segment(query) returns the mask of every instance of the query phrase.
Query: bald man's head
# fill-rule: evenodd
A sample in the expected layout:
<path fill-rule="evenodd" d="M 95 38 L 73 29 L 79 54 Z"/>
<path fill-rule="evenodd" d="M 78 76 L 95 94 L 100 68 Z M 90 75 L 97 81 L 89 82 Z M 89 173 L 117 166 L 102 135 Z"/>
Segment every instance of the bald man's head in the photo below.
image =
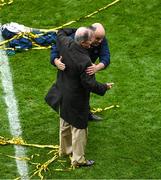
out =
<path fill-rule="evenodd" d="M 91 25 L 93 26 L 92 27 L 96 28 L 95 29 L 94 33 L 95 37 L 95 42 L 94 40 L 93 45 L 97 45 L 96 46 L 100 44 L 105 36 L 105 30 L 102 24 L 100 23 L 95 23 Z"/>
<path fill-rule="evenodd" d="M 85 48 L 90 48 L 91 43 L 94 41 L 94 32 L 90 29 L 85 27 L 81 27 L 79 28 L 78 28 L 75 34 L 75 42 Z"/>

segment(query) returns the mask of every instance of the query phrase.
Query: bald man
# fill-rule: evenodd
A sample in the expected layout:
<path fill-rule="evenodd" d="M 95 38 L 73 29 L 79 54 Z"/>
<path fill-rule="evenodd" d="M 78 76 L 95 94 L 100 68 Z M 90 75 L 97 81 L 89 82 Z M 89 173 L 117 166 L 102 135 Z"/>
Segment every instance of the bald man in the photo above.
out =
<path fill-rule="evenodd" d="M 109 66 L 110 62 L 110 54 L 109 49 L 108 42 L 105 36 L 105 30 L 102 24 L 98 23 L 94 23 L 93 25 L 88 28 L 92 28 L 94 32 L 94 39 L 92 43 L 90 48 L 88 49 L 89 55 L 93 64 L 89 67 L 87 68 L 86 73 L 90 75 L 92 75 L 96 73 L 101 70 L 105 69 Z M 63 63 L 62 62 L 56 45 L 53 45 L 51 49 L 51 56 L 50 60 L 52 65 L 56 66 L 57 68 L 61 70 L 65 70 L 65 64 Z M 89 120 L 101 120 L 102 118 L 90 112 L 89 115 Z M 70 35 L 73 39 L 76 29 L 73 29 L 73 33 Z M 97 59 L 99 59 L 99 63 L 97 64 L 95 64 Z"/>
<path fill-rule="evenodd" d="M 58 69 L 58 74 L 56 82 L 54 86 L 54 92 L 53 92 L 55 100 L 56 103 L 58 96 L 59 98 L 60 117 L 60 155 L 72 155 L 72 164 L 74 167 L 81 166 L 90 166 L 94 164 L 94 160 L 86 160 L 85 155 L 85 148 L 87 140 L 87 131 L 89 107 L 89 98 L 90 92 L 103 96 L 106 92 L 106 91 L 112 87 L 112 83 L 100 83 L 96 81 L 94 74 L 90 75 L 86 73 L 86 69 L 92 65 L 91 59 L 89 57 L 88 50 L 91 46 L 94 40 L 94 31 L 88 28 L 82 27 L 76 30 L 74 40 L 68 36 L 72 30 L 70 29 L 65 29 L 58 31 L 57 38 L 57 45 L 62 62 L 66 66 L 64 71 Z"/>
<path fill-rule="evenodd" d="M 109 49 L 107 44 L 107 40 L 105 38 L 105 30 L 102 24 L 98 23 L 95 23 L 90 26 L 95 28 L 94 34 L 95 38 L 92 44 L 91 49 L 89 49 L 90 56 L 92 60 L 93 64 L 91 67 L 87 68 L 86 72 L 90 75 L 91 75 L 103 69 L 108 66 L 110 62 L 110 58 Z M 99 56 L 99 62 L 98 64 L 94 64 Z"/>

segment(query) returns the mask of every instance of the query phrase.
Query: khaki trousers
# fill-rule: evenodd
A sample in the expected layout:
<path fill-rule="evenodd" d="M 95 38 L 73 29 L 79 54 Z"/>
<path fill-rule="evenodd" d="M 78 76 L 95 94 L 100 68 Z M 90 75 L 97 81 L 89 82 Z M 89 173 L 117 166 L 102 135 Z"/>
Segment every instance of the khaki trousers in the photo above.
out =
<path fill-rule="evenodd" d="M 83 163 L 85 160 L 85 148 L 87 141 L 87 129 L 78 129 L 72 126 L 61 118 L 60 119 L 60 132 L 59 136 L 60 140 L 60 145 L 59 154 L 62 155 L 67 155 L 72 154 L 72 164 L 75 163 Z"/>

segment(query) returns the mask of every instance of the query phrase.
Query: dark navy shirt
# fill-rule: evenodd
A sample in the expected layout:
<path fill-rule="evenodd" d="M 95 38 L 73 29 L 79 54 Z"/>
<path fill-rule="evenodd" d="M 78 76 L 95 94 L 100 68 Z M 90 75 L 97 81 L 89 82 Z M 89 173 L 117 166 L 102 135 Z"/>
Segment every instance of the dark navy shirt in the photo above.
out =
<path fill-rule="evenodd" d="M 98 58 L 99 58 L 99 62 L 103 63 L 105 65 L 105 69 L 110 63 L 110 54 L 109 49 L 108 42 L 106 38 L 104 38 L 102 42 L 97 46 L 92 46 L 89 50 L 88 48 L 89 55 L 91 59 L 92 63 L 95 63 L 97 59 Z M 59 53 L 57 48 L 55 44 L 53 46 L 52 44 L 51 50 L 51 54 L 50 61 L 52 65 L 55 65 L 54 60 L 56 59 L 54 58 L 59 58 Z M 74 38 L 74 34 L 72 34 L 71 37 Z"/>

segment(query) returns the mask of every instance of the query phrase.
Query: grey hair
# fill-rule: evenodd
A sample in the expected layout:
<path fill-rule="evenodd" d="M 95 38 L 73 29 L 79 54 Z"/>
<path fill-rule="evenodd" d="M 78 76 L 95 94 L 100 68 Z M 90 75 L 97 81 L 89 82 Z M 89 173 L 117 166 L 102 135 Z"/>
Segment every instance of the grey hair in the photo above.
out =
<path fill-rule="evenodd" d="M 75 42 L 79 44 L 83 41 L 83 42 L 91 40 L 91 39 L 93 35 L 93 30 L 90 29 L 85 27 L 80 27 L 80 29 L 79 27 L 77 31 L 76 31 L 74 39 L 75 39 Z"/>
<path fill-rule="evenodd" d="M 95 27 L 91 25 L 92 26 L 88 26 L 88 30 L 89 29 L 95 32 L 96 31 L 96 27 Z"/>

